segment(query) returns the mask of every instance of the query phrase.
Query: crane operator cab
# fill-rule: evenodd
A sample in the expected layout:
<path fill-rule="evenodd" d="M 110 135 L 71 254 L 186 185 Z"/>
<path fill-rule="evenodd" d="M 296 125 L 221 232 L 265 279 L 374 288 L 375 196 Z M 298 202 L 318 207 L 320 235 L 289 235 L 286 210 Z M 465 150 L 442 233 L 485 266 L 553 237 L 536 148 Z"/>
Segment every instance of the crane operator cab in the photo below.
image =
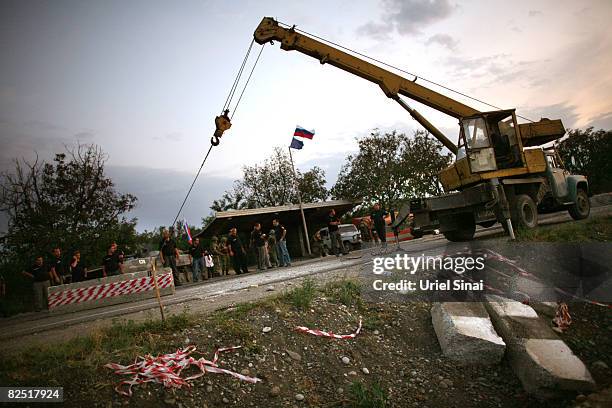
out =
<path fill-rule="evenodd" d="M 472 173 L 477 173 L 512 168 L 523 167 L 522 148 L 519 137 L 517 137 L 517 126 L 514 111 L 495 111 L 464 118 L 461 121 L 457 160 L 467 157 Z"/>
<path fill-rule="evenodd" d="M 565 130 L 561 120 L 552 120 L 544 118 L 536 122 L 518 124 L 514 110 L 502 110 L 489 112 L 479 113 L 461 118 L 458 148 L 455 162 L 440 172 L 440 180 L 446 192 L 467 187 L 481 181 L 501 177 L 510 177 L 530 173 L 543 173 L 547 167 L 542 148 L 530 149 L 523 149 L 527 147 L 537 147 L 563 137 Z"/>

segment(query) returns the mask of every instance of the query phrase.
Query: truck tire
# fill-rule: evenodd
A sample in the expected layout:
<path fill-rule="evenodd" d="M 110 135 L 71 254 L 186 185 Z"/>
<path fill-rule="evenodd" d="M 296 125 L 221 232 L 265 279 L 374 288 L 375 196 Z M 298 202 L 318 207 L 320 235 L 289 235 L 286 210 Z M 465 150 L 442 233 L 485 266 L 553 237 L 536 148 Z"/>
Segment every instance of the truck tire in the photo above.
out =
<path fill-rule="evenodd" d="M 446 239 L 453 242 L 458 242 L 469 241 L 474 238 L 475 230 L 476 225 L 472 214 L 466 214 L 462 216 L 458 215 L 457 223 L 459 228 L 455 230 L 443 232 Z"/>
<path fill-rule="evenodd" d="M 579 189 L 577 192 L 575 203 L 571 205 L 568 209 L 570 216 L 575 220 L 579 220 L 584 219 L 588 217 L 590 213 L 590 201 L 588 196 L 585 190 Z"/>
<path fill-rule="evenodd" d="M 517 195 L 513 203 L 511 210 L 511 218 L 514 229 L 532 229 L 536 227 L 538 223 L 538 216 L 537 207 L 531 197 L 525 194 Z"/>
<path fill-rule="evenodd" d="M 412 231 L 412 229 L 410 233 L 414 239 L 419 239 L 423 237 L 424 235 L 425 234 L 421 231 Z"/>

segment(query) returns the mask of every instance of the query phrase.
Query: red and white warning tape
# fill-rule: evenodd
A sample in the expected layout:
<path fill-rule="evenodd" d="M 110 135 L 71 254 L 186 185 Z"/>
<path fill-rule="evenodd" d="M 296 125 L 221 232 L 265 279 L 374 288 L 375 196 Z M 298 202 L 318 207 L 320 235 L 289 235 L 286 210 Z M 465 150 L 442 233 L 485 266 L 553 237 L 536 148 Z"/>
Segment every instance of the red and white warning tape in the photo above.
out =
<path fill-rule="evenodd" d="M 59 306 L 95 300 L 112 297 L 143 292 L 153 290 L 155 286 L 153 281 L 153 277 L 143 277 L 135 279 L 106 283 L 99 285 L 82 288 L 71 289 L 59 292 L 50 293 L 48 297 L 48 303 L 49 309 Z M 158 285 L 160 289 L 170 287 L 173 283 L 173 278 L 171 273 L 157 275 Z"/>
<path fill-rule="evenodd" d="M 190 387 L 189 381 L 201 377 L 207 372 L 212 373 L 226 374 L 250 383 L 256 383 L 262 381 L 261 379 L 244 375 L 219 367 L 218 363 L 219 353 L 239 349 L 240 346 L 217 349 L 212 362 L 204 358 L 196 359 L 190 355 L 196 351 L 196 346 L 192 345 L 182 350 L 178 350 L 174 353 L 153 357 L 149 355 L 138 357 L 135 363 L 127 366 L 113 363 L 106 364 L 105 367 L 115 370 L 115 374 L 132 376 L 130 380 L 121 381 L 115 388 L 116 392 L 129 397 L 132 393 L 132 386 L 150 382 L 160 383 L 169 388 L 179 388 L 183 386 Z M 192 365 L 198 367 L 201 372 L 185 378 L 181 378 L 181 371 Z"/>
<path fill-rule="evenodd" d="M 505 257 L 498 253 L 487 248 L 486 250 L 488 254 L 487 258 L 499 261 L 508 265 L 514 268 L 518 273 L 521 276 L 532 278 L 538 281 L 542 281 L 539 277 L 531 273 L 517 265 L 516 261 Z M 588 303 L 594 305 L 608 308 L 612 310 L 612 304 L 608 304 L 587 299 L 568 292 L 558 287 L 554 287 L 553 289 L 561 294 L 569 296 L 579 301 Z M 498 271 L 492 268 L 493 271 L 498 272 Z"/>
<path fill-rule="evenodd" d="M 362 319 L 360 318 L 358 327 L 356 331 L 351 334 L 339 335 L 332 332 L 328 332 L 315 329 L 310 329 L 303 326 L 299 326 L 294 329 L 296 330 L 305 333 L 317 336 L 332 338 L 337 339 L 351 339 L 356 337 L 360 333 L 362 326 Z"/>
<path fill-rule="evenodd" d="M 552 320 L 553 323 L 559 330 L 564 331 L 568 329 L 572 322 L 572 319 L 568 307 L 566 303 L 558 303 L 555 317 Z"/>

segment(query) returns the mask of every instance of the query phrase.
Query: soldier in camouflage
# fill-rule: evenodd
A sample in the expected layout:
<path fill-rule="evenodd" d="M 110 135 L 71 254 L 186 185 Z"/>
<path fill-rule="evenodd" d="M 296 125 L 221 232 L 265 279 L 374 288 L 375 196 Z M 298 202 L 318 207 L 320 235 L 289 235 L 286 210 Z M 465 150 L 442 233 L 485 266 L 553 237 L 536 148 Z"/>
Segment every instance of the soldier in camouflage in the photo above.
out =
<path fill-rule="evenodd" d="M 278 267 L 277 246 L 277 242 L 274 229 L 271 229 L 269 233 L 268 240 L 268 244 L 269 256 L 271 263 L 274 267 Z"/>
<path fill-rule="evenodd" d="M 222 254 L 220 250 L 220 244 L 217 236 L 213 236 L 211 239 L 211 244 L 210 248 L 213 259 L 213 276 L 221 276 L 221 270 L 222 272 L 221 263 L 221 258 L 220 260 Z"/>
<path fill-rule="evenodd" d="M 216 247 L 220 253 L 219 257 L 220 263 L 220 270 L 221 276 L 228 275 L 230 262 L 229 249 L 227 245 L 227 239 L 224 235 L 221 239 L 219 243 Z"/>

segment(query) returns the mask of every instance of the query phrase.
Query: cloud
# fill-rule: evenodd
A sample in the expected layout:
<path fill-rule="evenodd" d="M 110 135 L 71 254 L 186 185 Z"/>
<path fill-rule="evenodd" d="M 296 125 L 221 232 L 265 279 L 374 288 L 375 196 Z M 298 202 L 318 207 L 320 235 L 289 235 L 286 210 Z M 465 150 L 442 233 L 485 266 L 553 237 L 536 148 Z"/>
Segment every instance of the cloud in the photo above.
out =
<path fill-rule="evenodd" d="M 565 102 L 542 106 L 525 107 L 522 111 L 525 115 L 533 120 L 537 121 L 541 118 L 556 119 L 561 119 L 566 128 L 574 128 L 579 118 L 578 108 L 567 101 Z"/>
<path fill-rule="evenodd" d="M 422 29 L 448 17 L 453 13 L 456 7 L 447 0 L 383 0 L 382 4 L 383 12 L 381 18 L 382 22 L 377 22 L 371 21 L 361 26 L 357 29 L 357 33 L 361 35 L 369 36 L 375 39 L 384 39 L 396 32 L 402 35 L 408 36 L 420 34 Z"/>
<path fill-rule="evenodd" d="M 603 129 L 606 130 L 612 130 L 612 111 L 607 112 L 596 116 L 588 118 L 589 125 L 594 127 L 595 130 Z"/>
<path fill-rule="evenodd" d="M 195 175 L 193 173 L 168 169 L 160 169 L 136 166 L 114 166 L 110 165 L 106 167 L 107 175 L 112 178 L 118 191 L 133 194 L 138 198 L 137 206 L 128 216 L 138 218 L 137 229 L 141 231 L 145 229 L 151 230 L 158 226 L 171 224 Z M 231 187 L 234 179 L 223 177 L 210 177 L 204 171 L 198 179 L 183 210 L 181 217 L 186 219 L 190 224 L 201 225 L 201 219 L 209 215 L 211 202 L 220 197 L 225 190 Z"/>
<path fill-rule="evenodd" d="M 535 17 L 543 14 L 543 12 L 539 10 L 529 10 L 528 15 L 530 17 Z"/>
<path fill-rule="evenodd" d="M 79 132 L 74 135 L 74 138 L 80 141 L 89 141 L 93 139 L 94 138 L 94 134 L 93 132 L 83 131 L 81 132 Z"/>
<path fill-rule="evenodd" d="M 161 136 L 155 136 L 154 135 L 153 140 L 160 141 L 164 141 L 179 142 L 184 139 L 183 138 L 183 134 L 180 132 L 171 132 Z"/>
<path fill-rule="evenodd" d="M 455 50 L 459 42 L 451 36 L 447 34 L 436 34 L 430 37 L 429 37 L 425 44 L 427 45 L 436 44 L 440 45 L 449 49 L 450 50 Z"/>

